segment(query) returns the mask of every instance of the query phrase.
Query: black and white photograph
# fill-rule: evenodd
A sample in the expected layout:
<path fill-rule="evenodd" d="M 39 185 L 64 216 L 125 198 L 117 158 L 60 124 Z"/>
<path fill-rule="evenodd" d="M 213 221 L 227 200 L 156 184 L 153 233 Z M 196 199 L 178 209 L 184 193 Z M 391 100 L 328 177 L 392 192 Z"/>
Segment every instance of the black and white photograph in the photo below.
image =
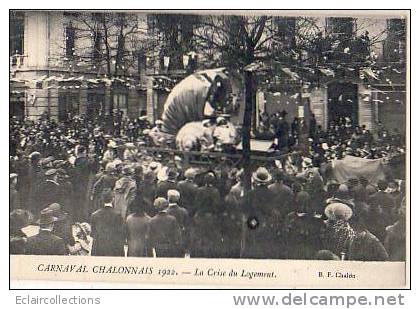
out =
<path fill-rule="evenodd" d="M 203 259 L 304 260 L 383 262 L 406 262 L 408 251 L 407 191 L 410 123 L 409 108 L 409 11 L 320 11 L 301 13 L 294 11 L 249 11 L 9 10 L 9 67 L 9 246 L 10 255 L 77 256 L 82 260 L 92 257 Z"/>

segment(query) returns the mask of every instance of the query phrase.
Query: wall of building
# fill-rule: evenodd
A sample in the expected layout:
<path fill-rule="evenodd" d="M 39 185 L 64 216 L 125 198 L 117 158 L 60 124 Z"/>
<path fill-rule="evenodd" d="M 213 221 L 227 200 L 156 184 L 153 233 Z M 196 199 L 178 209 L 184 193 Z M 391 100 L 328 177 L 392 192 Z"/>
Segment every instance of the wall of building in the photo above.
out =
<path fill-rule="evenodd" d="M 47 111 L 54 117 L 58 115 L 59 93 L 63 91 L 53 87 L 48 83 L 42 83 L 39 90 L 34 80 L 44 76 L 58 75 L 92 78 L 101 70 L 92 70 L 91 64 L 76 60 L 80 57 L 88 57 L 92 51 L 93 40 L 89 36 L 77 37 L 75 41 L 76 61 L 75 60 L 70 68 L 64 59 L 65 34 L 64 30 L 70 19 L 60 12 L 48 12 L 34 11 L 25 13 L 24 42 L 25 66 L 14 72 L 16 77 L 28 80 L 27 91 L 26 114 L 30 117 L 35 118 Z M 392 128 L 400 126 L 401 121 L 405 119 L 405 91 L 391 96 L 398 96 L 395 101 L 385 105 L 372 100 L 381 100 L 382 93 L 374 95 L 372 91 L 362 84 L 358 82 L 359 123 L 373 130 L 375 121 L 380 121 Z M 135 117 L 139 115 L 141 110 L 147 110 L 151 120 L 160 118 L 168 92 L 154 91 L 149 83 L 147 92 L 129 87 L 127 91 L 127 109 L 130 117 Z M 264 93 L 265 109 L 269 114 L 286 110 L 290 121 L 297 115 L 298 100 L 295 92 L 289 93 Z M 310 109 L 314 113 L 318 123 L 325 128 L 328 122 L 328 97 L 327 90 L 321 82 L 321 87 L 312 90 L 308 100 Z M 386 18 L 357 18 L 357 34 L 361 35 L 368 30 L 370 37 L 380 37 L 385 35 Z M 80 89 L 80 113 L 86 111 L 88 89 Z M 238 124 L 242 123 L 243 113 L 243 92 L 240 88 L 240 112 L 232 118 Z M 107 88 L 105 92 L 106 107 L 111 105 L 111 89 Z M 146 29 L 146 15 L 139 14 L 140 28 Z M 141 83 L 145 85 L 148 79 L 146 68 L 144 66 L 141 71 L 142 75 Z M 319 17 L 317 21 L 319 28 L 324 30 L 326 26 L 325 17 Z M 381 55 L 383 43 L 379 42 L 373 48 L 377 54 Z M 129 72 L 134 76 L 139 72 L 135 67 Z M 401 74 L 399 84 L 405 84 L 404 78 Z M 75 28 L 83 26 L 75 24 Z M 31 99 L 35 98 L 35 102 Z"/>
<path fill-rule="evenodd" d="M 389 89 L 384 91 L 378 92 L 375 93 L 376 103 L 376 110 L 377 120 L 382 123 L 383 126 L 390 131 L 397 130 L 402 134 L 406 134 L 406 116 L 407 109 L 406 104 L 407 104 L 406 97 L 406 92 L 402 90 L 393 89 Z"/>
<path fill-rule="evenodd" d="M 362 84 L 358 84 L 358 104 L 359 106 L 358 111 L 359 121 L 359 126 L 365 125 L 366 129 L 371 130 L 375 128 L 375 113 L 374 106 L 371 95 L 371 91 L 366 85 Z"/>
<path fill-rule="evenodd" d="M 324 129 L 326 129 L 328 124 L 328 109 L 327 104 L 328 100 L 327 87 L 317 87 L 319 88 L 313 90 L 311 93 L 309 101 L 311 111 L 314 113 L 317 124 L 320 125 Z"/>

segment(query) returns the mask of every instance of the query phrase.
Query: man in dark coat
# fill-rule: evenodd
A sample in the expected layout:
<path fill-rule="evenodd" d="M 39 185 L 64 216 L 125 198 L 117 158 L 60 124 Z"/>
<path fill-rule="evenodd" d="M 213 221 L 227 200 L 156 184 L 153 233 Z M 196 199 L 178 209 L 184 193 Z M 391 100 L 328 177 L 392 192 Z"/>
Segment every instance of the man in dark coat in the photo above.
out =
<path fill-rule="evenodd" d="M 178 204 L 180 200 L 180 193 L 176 190 L 168 190 L 168 201 L 169 205 L 167 209 L 167 213 L 175 217 L 181 229 L 182 245 L 185 251 L 188 243 L 189 235 L 189 214 L 187 210 L 183 207 L 179 206 Z"/>
<path fill-rule="evenodd" d="M 279 221 L 275 213 L 276 208 L 274 194 L 268 188 L 272 178 L 266 168 L 260 166 L 253 175 L 254 188 L 248 194 L 247 200 L 249 204 L 245 205 L 247 216 L 247 223 L 248 227 L 246 231 L 244 251 L 242 253 L 242 257 L 251 258 L 278 258 L 279 254 L 282 250 L 278 240 L 279 225 Z"/>
<path fill-rule="evenodd" d="M 384 241 L 384 245 L 389 255 L 391 261 L 406 261 L 406 210 L 405 199 L 402 200 L 401 206 L 398 210 L 398 221 L 391 225 L 386 228 L 386 236 Z"/>
<path fill-rule="evenodd" d="M 56 219 L 53 215 L 52 211 L 48 209 L 45 209 L 41 211 L 39 223 L 40 225 L 40 229 L 38 234 L 30 237 L 27 240 L 26 246 L 26 250 L 25 254 L 30 255 L 66 255 L 65 243 L 63 239 L 53 234 L 52 230 Z"/>
<path fill-rule="evenodd" d="M 313 259 L 317 251 L 322 248 L 321 240 L 320 236 L 323 229 L 324 224 L 322 216 L 314 213 L 312 208 L 309 207 L 310 198 L 307 192 L 302 191 L 302 186 L 298 183 L 294 183 L 293 186 L 296 196 L 294 204 L 294 209 L 285 217 L 282 230 L 284 234 L 282 238 L 285 244 L 285 248 L 283 257 L 290 259 Z"/>
<path fill-rule="evenodd" d="M 190 244 L 189 244 L 192 257 L 210 258 L 219 258 L 223 256 L 223 232 L 220 219 L 220 214 L 214 209 L 200 208 L 196 213 L 192 219 L 190 229 L 191 233 L 190 238 Z M 236 244 L 240 244 L 240 237 L 234 240 Z M 228 249 L 233 250 L 230 246 Z"/>
<path fill-rule="evenodd" d="M 177 169 L 173 167 L 169 167 L 167 171 L 167 179 L 158 183 L 157 186 L 156 193 L 156 197 L 162 197 L 166 198 L 168 190 L 175 189 L 177 188 L 176 180 L 178 176 L 178 172 Z"/>
<path fill-rule="evenodd" d="M 81 144 L 77 149 L 76 158 L 74 164 L 74 168 L 72 178 L 74 191 L 74 195 L 72 215 L 73 215 L 75 220 L 81 221 L 85 221 L 87 218 L 87 212 L 86 212 L 88 197 L 88 187 L 89 179 L 91 172 L 91 168 L 89 160 L 86 153 L 86 148 Z"/>
<path fill-rule="evenodd" d="M 116 169 L 114 163 L 109 163 L 105 165 L 105 170 L 98 175 L 96 180 L 93 185 L 91 190 L 91 194 L 90 198 L 92 202 L 92 212 L 100 208 L 101 205 L 103 204 L 102 199 L 104 193 L 108 192 L 113 189 L 117 180 L 116 173 Z"/>
<path fill-rule="evenodd" d="M 349 244 L 348 251 L 348 260 L 364 261 L 385 261 L 389 260 L 389 256 L 385 248 L 378 238 L 368 230 L 369 226 L 366 224 L 366 220 L 367 214 L 368 209 L 364 207 L 359 207 L 355 213 L 355 215 L 352 219 L 351 225 L 353 229 L 354 233 Z"/>
<path fill-rule="evenodd" d="M 220 229 L 221 239 L 221 249 L 219 253 L 219 257 L 226 258 L 239 258 L 241 249 L 241 241 L 240 241 L 242 234 L 244 221 L 244 217 L 242 212 L 240 208 L 232 207 L 227 207 L 222 214 L 221 222 L 217 222 L 213 226 L 215 236 L 216 234 L 215 240 L 218 241 L 217 237 L 217 233 Z M 220 221 L 220 215 L 216 217 Z"/>
<path fill-rule="evenodd" d="M 61 187 L 57 181 L 58 173 L 57 169 L 50 169 L 45 172 L 45 179 L 40 185 L 38 193 L 38 199 L 37 208 L 34 214 L 36 216 L 38 216 L 41 210 L 47 207 L 51 204 L 56 203 L 62 204 L 63 197 L 63 193 Z"/>
<path fill-rule="evenodd" d="M 188 210 L 192 207 L 198 190 L 198 186 L 194 181 L 196 174 L 196 173 L 195 169 L 191 168 L 190 168 L 185 171 L 185 178 L 187 179 L 178 182 L 177 186 L 177 190 L 179 191 L 181 196 L 180 205 Z"/>
<path fill-rule="evenodd" d="M 279 117 L 280 116 L 277 122 L 276 131 L 276 138 L 278 139 L 277 143 L 279 151 L 280 150 L 287 146 L 288 142 L 289 132 L 289 124 L 286 119 L 287 112 L 284 110 L 280 113 Z"/>
<path fill-rule="evenodd" d="M 157 257 L 183 257 L 185 252 L 183 250 L 182 246 L 181 229 L 175 217 L 167 213 L 167 209 L 168 203 L 166 199 L 161 197 L 159 197 L 155 200 L 154 205 L 158 212 L 150 221 L 149 240 L 150 247 L 153 248 Z"/>
<path fill-rule="evenodd" d="M 53 216 L 57 219 L 54 223 L 53 232 L 54 234 L 63 239 L 66 245 L 66 250 L 70 246 L 74 246 L 75 242 L 72 231 L 72 226 L 70 218 L 68 214 L 63 210 L 61 205 L 57 203 L 53 203 L 46 208 L 51 210 Z"/>
<path fill-rule="evenodd" d="M 186 227 L 188 223 L 189 214 L 187 210 L 183 207 L 179 206 L 180 197 L 180 193 L 176 190 L 168 190 L 168 201 L 169 205 L 167 209 L 167 213 L 176 217 L 178 222 L 181 226 Z"/>
<path fill-rule="evenodd" d="M 137 196 L 141 196 L 141 202 L 144 206 L 145 212 L 150 216 L 154 216 L 157 212 L 153 205 L 156 194 L 156 190 L 157 186 L 156 181 L 156 176 L 154 172 L 150 170 L 145 173 L 142 180 L 138 185 Z"/>
<path fill-rule="evenodd" d="M 114 209 L 112 192 L 110 191 L 104 195 L 104 207 L 94 212 L 91 216 L 91 222 L 93 243 L 92 248 L 92 256 L 124 256 L 125 235 L 124 224 L 121 214 Z"/>
<path fill-rule="evenodd" d="M 283 174 L 280 170 L 276 170 L 274 174 L 274 183 L 268 186 L 269 190 L 274 194 L 274 201 L 276 205 L 276 210 L 281 218 L 288 214 L 289 212 L 293 210 L 293 204 L 294 196 L 293 192 L 291 188 L 284 184 L 284 178 Z"/>
<path fill-rule="evenodd" d="M 10 254 L 24 254 L 25 250 L 27 235 L 21 230 L 28 225 L 29 221 L 29 215 L 28 211 L 20 209 L 14 209 L 10 214 L 9 220 L 10 224 L 9 225 L 9 239 L 10 241 L 9 246 Z"/>
<path fill-rule="evenodd" d="M 27 173 L 23 173 L 21 180 L 21 187 L 25 190 L 22 193 L 24 197 L 23 201 L 24 207 L 32 212 L 35 216 L 39 216 L 39 212 L 42 208 L 38 207 L 38 193 L 40 184 L 43 182 L 44 177 L 44 173 L 40 165 L 41 156 L 39 152 L 32 152 L 29 156 L 30 161 L 28 165 Z"/>
<path fill-rule="evenodd" d="M 368 203 L 373 207 L 378 207 L 382 210 L 383 214 L 383 220 L 386 226 L 395 223 L 395 201 L 391 194 L 385 192 L 388 186 L 388 182 L 382 180 L 378 182 L 378 192 L 374 194 L 369 198 Z M 376 235 L 382 240 L 384 239 L 379 236 L 381 235 Z"/>
<path fill-rule="evenodd" d="M 215 186 L 216 178 L 213 172 L 208 172 L 204 177 L 204 186 L 199 188 L 198 188 L 196 196 L 190 215 L 192 215 L 201 208 L 208 209 L 221 209 L 221 198 L 219 190 Z"/>

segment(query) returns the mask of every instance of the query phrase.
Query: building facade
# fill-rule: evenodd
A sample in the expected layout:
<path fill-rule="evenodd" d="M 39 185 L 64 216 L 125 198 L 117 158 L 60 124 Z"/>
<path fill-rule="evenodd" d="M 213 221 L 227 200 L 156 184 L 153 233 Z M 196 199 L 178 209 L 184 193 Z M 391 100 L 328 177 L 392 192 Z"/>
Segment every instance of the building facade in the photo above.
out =
<path fill-rule="evenodd" d="M 406 106 L 407 102 L 406 89 L 407 72 L 406 67 L 406 44 L 407 40 L 406 21 L 403 17 L 383 19 L 343 18 L 324 18 L 318 21 L 319 28 L 323 30 L 322 37 L 328 37 L 334 39 L 325 52 L 318 51 L 316 56 L 328 58 L 323 64 L 317 66 L 314 60 L 306 67 L 312 69 L 316 66 L 316 72 L 310 72 L 318 76 L 309 83 L 298 83 L 285 74 L 278 82 L 274 81 L 270 90 L 257 94 L 257 103 L 260 110 L 270 114 L 284 110 L 288 112 L 288 117 L 290 121 L 299 116 L 299 109 L 304 110 L 305 119 L 311 111 L 315 116 L 317 123 L 325 129 L 329 123 L 340 117 L 349 117 L 356 124 L 374 131 L 380 124 L 390 130 L 398 129 L 401 133 L 405 133 L 406 115 Z M 289 33 L 285 44 L 293 49 L 293 42 L 289 37 L 294 35 Z M 278 71 L 289 68 L 286 62 Z M 289 25 L 294 23 L 288 20 Z"/>
<path fill-rule="evenodd" d="M 127 61 L 119 59 L 118 50 L 118 36 L 114 34 L 109 34 L 107 44 L 113 49 L 106 58 L 103 34 L 103 29 L 112 27 L 98 28 L 97 32 L 93 29 L 97 24 L 94 16 L 85 16 L 81 17 L 74 13 L 39 11 L 12 11 L 10 18 L 11 33 L 10 42 L 10 64 L 11 114 L 20 117 L 26 116 L 31 119 L 36 119 L 43 115 L 47 115 L 51 118 L 61 121 L 76 115 L 93 115 L 115 113 L 119 111 L 129 117 L 138 117 L 146 108 L 146 75 L 143 58 L 136 54 L 133 47 L 126 43 L 123 51 L 129 55 L 131 62 L 128 67 Z M 90 23 L 88 29 L 80 27 L 83 21 Z M 146 20 L 138 19 L 137 23 L 142 23 Z M 106 23 L 115 22 L 106 19 Z"/>
<path fill-rule="evenodd" d="M 36 11 L 11 11 L 10 22 L 10 114 L 19 117 L 37 118 L 43 115 L 61 121 L 78 114 L 93 116 L 120 113 L 132 119 L 146 114 L 152 122 L 161 116 L 166 98 L 173 86 L 182 78 L 200 68 L 200 55 L 194 54 L 194 43 L 191 39 L 195 17 L 119 13 L 109 14 Z M 386 128 L 404 130 L 406 111 L 406 49 L 407 35 L 405 18 L 396 16 L 391 18 L 360 18 L 338 17 L 318 18 L 316 28 L 321 30 L 319 44 L 302 62 L 303 68 L 307 62 L 317 67 L 309 83 L 298 81 L 290 77 L 293 67 L 288 67 L 287 61 L 277 68 L 278 73 L 270 82 L 270 87 L 258 87 L 255 111 L 271 114 L 286 109 L 290 121 L 302 115 L 306 118 L 313 113 L 318 124 L 326 128 L 329 122 L 339 117 L 349 117 L 357 124 L 372 130 L 382 123 Z M 275 42 L 281 50 L 293 50 L 299 42 L 297 17 L 280 17 L 272 20 L 276 23 L 277 35 Z M 243 86 L 234 82 L 238 100 L 243 100 Z M 322 46 L 327 36 L 330 40 L 327 46 Z M 239 125 L 242 118 L 241 114 L 235 117 Z M 369 63 L 368 59 L 373 59 L 375 64 Z"/>

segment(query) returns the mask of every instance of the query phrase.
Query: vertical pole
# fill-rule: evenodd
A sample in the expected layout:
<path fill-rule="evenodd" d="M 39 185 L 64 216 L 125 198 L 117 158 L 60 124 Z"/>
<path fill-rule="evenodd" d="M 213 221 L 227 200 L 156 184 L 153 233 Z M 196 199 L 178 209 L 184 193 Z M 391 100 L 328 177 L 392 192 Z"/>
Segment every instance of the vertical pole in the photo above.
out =
<path fill-rule="evenodd" d="M 251 189 L 251 174 L 250 157 L 251 149 L 250 144 L 251 134 L 251 130 L 253 111 L 253 82 L 254 84 L 252 73 L 251 71 L 244 71 L 245 91 L 245 106 L 243 119 L 242 136 L 243 155 L 244 177 L 244 191 L 247 192 Z"/>
<path fill-rule="evenodd" d="M 299 127 L 298 142 L 298 146 L 301 151 L 304 155 L 307 155 L 309 143 L 308 145 L 308 131 L 307 126 L 305 120 L 305 116 L 302 117 L 304 118 L 299 118 Z M 299 98 L 299 105 L 298 109 L 301 108 L 305 109 L 305 100 L 303 96 L 304 89 L 303 85 L 303 81 L 301 79 L 300 83 Z M 305 115 L 305 111 L 303 114 Z"/>
<path fill-rule="evenodd" d="M 246 215 L 250 206 L 249 203 L 249 192 L 251 189 L 251 162 L 250 158 L 251 150 L 250 143 L 251 135 L 251 131 L 253 112 L 253 107 L 254 99 L 253 101 L 254 91 L 253 92 L 254 82 L 253 77 L 251 71 L 244 71 L 245 97 L 245 106 L 243 119 L 242 134 L 242 144 L 243 148 L 242 159 L 242 164 L 244 171 L 244 181 L 243 186 L 244 186 L 243 209 Z M 240 255 L 242 256 L 246 249 L 246 240 L 248 231 L 247 220 L 247 216 L 245 215 L 243 225 L 242 223 L 241 244 L 241 251 Z"/>
<path fill-rule="evenodd" d="M 155 96 L 153 88 L 153 77 L 148 75 L 147 79 L 146 98 L 147 103 L 146 105 L 146 109 L 148 118 L 151 123 L 154 123 L 155 119 Z"/>

